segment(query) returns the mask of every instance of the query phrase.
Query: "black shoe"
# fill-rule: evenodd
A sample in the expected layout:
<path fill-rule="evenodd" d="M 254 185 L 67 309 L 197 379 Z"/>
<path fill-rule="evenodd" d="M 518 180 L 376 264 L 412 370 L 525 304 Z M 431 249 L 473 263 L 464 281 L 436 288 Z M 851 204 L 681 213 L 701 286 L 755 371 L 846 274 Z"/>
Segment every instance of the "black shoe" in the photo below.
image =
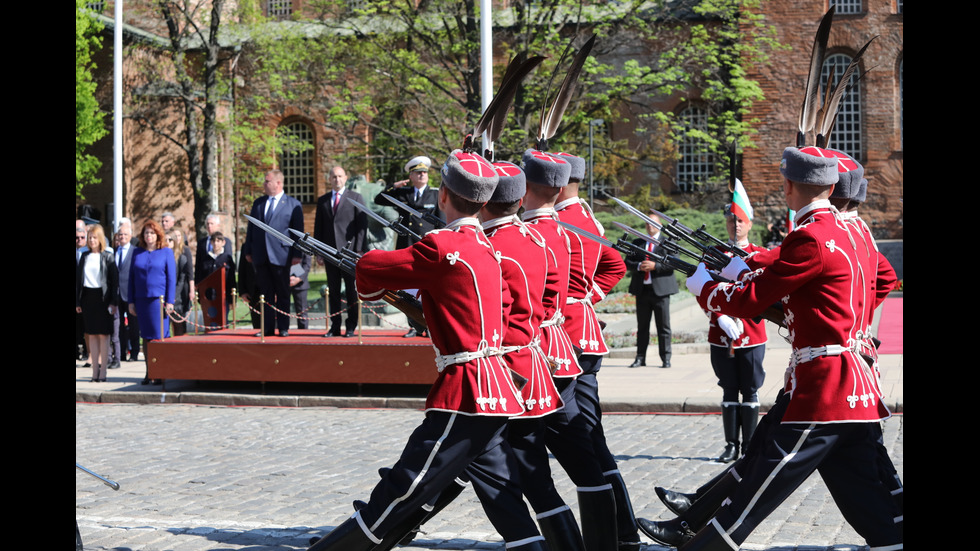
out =
<path fill-rule="evenodd" d="M 655 542 L 672 547 L 679 547 L 685 544 L 694 537 L 695 533 L 688 528 L 686 522 L 678 519 L 670 521 L 658 522 L 638 518 L 637 522 L 641 531 Z"/>
<path fill-rule="evenodd" d="M 724 463 L 728 463 L 733 461 L 738 458 L 738 453 L 739 447 L 737 442 L 727 442 L 725 448 L 723 452 L 720 456 L 715 459 L 716 462 Z"/>
<path fill-rule="evenodd" d="M 328 331 L 328 332 L 324 334 L 324 337 L 337 337 L 341 336 L 341 332 L 339 328 L 333 328 Z"/>
<path fill-rule="evenodd" d="M 669 360 L 665 360 L 664 362 L 663 360 L 662 368 L 671 368 L 671 363 Z"/>
<path fill-rule="evenodd" d="M 413 338 L 417 336 L 417 332 L 415 328 L 411 328 L 408 332 L 403 335 L 404 338 Z"/>
<path fill-rule="evenodd" d="M 655 487 L 655 492 L 659 498 L 669 510 L 678 515 L 682 515 L 691 507 L 693 500 L 693 494 L 687 494 L 676 492 L 660 487 Z"/>
<path fill-rule="evenodd" d="M 287 330 L 282 330 L 279 332 L 279 336 L 282 337 L 288 337 L 289 335 L 289 331 Z"/>
<path fill-rule="evenodd" d="M 138 354 L 133 354 L 132 356 L 131 354 L 129 361 L 131 362 L 135 362 L 139 361 L 138 358 Z"/>
<path fill-rule="evenodd" d="M 108 369 L 119 369 L 121 366 L 119 362 L 118 361 L 114 361 L 107 366 Z"/>
<path fill-rule="evenodd" d="M 352 329 L 347 329 L 344 335 L 345 338 L 351 338 L 356 336 L 355 331 Z"/>
<path fill-rule="evenodd" d="M 636 356 L 636 357 L 633 363 L 628 366 L 628 367 L 633 368 L 646 366 L 645 360 L 645 356 Z"/>
<path fill-rule="evenodd" d="M 149 378 L 145 378 L 139 383 L 142 385 L 146 385 L 150 384 L 150 380 Z"/>

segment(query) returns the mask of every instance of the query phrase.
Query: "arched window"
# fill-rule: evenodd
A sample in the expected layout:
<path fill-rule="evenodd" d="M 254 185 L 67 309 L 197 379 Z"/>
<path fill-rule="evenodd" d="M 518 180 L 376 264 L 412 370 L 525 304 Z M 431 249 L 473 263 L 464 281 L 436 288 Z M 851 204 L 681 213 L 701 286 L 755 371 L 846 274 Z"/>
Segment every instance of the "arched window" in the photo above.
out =
<path fill-rule="evenodd" d="M 842 15 L 845 14 L 858 14 L 862 13 L 862 0 L 830 0 L 829 4 L 832 6 L 836 6 L 836 14 Z"/>
<path fill-rule="evenodd" d="M 680 191 L 692 191 L 696 184 L 704 182 L 713 175 L 715 167 L 712 155 L 708 153 L 702 139 L 687 132 L 683 140 L 678 146 L 678 151 L 680 158 L 677 163 L 676 180 Z M 689 131 L 692 130 L 706 132 L 708 128 L 708 114 L 706 110 L 697 106 L 689 106 L 679 113 L 679 118 Z"/>
<path fill-rule="evenodd" d="M 316 201 L 315 171 L 314 154 L 315 150 L 314 135 L 312 128 L 306 123 L 299 121 L 295 121 L 280 126 L 277 131 L 280 138 L 281 147 L 279 157 L 279 166 L 284 175 L 284 189 L 287 194 L 292 196 L 302 203 L 312 203 Z"/>
<path fill-rule="evenodd" d="M 864 160 L 861 137 L 861 111 L 859 71 L 854 71 L 851 77 L 849 89 L 840 102 L 836 122 L 832 132 L 829 147 L 843 151 L 860 161 Z M 852 59 L 849 55 L 839 53 L 830 55 L 824 60 L 821 76 L 821 94 L 823 95 L 828 85 L 828 80 L 833 74 L 832 86 L 836 86 Z"/>

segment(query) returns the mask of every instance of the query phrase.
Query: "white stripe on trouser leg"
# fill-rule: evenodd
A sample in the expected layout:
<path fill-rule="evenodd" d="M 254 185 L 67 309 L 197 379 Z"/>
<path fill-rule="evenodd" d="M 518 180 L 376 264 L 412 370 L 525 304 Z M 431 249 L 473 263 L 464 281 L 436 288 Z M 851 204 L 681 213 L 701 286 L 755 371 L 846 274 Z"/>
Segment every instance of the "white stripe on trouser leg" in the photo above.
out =
<path fill-rule="evenodd" d="M 511 542 L 505 542 L 505 549 L 515 549 L 528 544 L 540 541 L 544 541 L 543 536 L 538 535 Z"/>
<path fill-rule="evenodd" d="M 802 434 L 798 441 L 790 452 L 784 456 L 784 457 L 767 477 L 765 481 L 752 497 L 747 505 L 733 524 L 727 531 L 726 535 L 732 533 L 738 528 L 748 515 L 761 497 L 764 492 L 772 482 L 778 473 L 793 459 L 807 439 L 815 424 L 811 424 Z"/>
<path fill-rule="evenodd" d="M 713 527 L 719 535 L 732 549 L 736 551 L 739 549 L 739 545 L 735 543 L 725 531 L 714 518 L 709 522 L 709 526 Z"/>
<path fill-rule="evenodd" d="M 358 525 L 362 530 L 365 534 L 373 543 L 378 544 L 382 543 L 382 540 L 376 537 L 372 532 L 365 524 L 358 511 L 354 513 L 353 517 L 356 521 Z"/>
<path fill-rule="evenodd" d="M 556 515 L 565 511 L 569 511 L 571 509 L 566 505 L 547 511 L 542 512 L 537 514 L 535 518 L 538 520 L 552 516 Z"/>
<path fill-rule="evenodd" d="M 576 491 L 581 493 L 600 492 L 613 489 L 611 484 L 603 484 L 605 485 L 586 487 L 576 487 Z"/>
<path fill-rule="evenodd" d="M 414 492 L 421 480 L 426 474 L 443 442 L 448 436 L 453 426 L 457 414 L 453 413 L 450 417 L 445 429 L 443 433 L 433 446 L 432 450 L 427 458 L 423 467 L 417 476 L 413 481 L 408 490 L 404 495 L 393 501 L 379 517 L 371 528 L 373 532 L 381 524 L 396 505 L 408 499 Z"/>

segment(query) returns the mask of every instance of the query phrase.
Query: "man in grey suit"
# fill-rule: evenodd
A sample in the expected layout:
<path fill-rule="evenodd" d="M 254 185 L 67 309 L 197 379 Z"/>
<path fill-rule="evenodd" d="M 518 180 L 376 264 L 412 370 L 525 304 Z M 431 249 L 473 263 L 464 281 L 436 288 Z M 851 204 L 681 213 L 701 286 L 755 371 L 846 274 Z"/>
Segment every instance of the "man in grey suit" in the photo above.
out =
<path fill-rule="evenodd" d="M 117 231 L 114 255 L 118 271 L 119 295 L 121 308 L 117 308 L 114 320 L 114 336 L 112 340 L 114 359 L 109 365 L 110 369 L 119 368 L 119 362 L 124 360 L 137 361 L 140 345 L 139 327 L 137 317 L 129 312 L 125 305 L 129 300 L 128 294 L 131 263 L 134 247 L 131 242 L 132 238 L 132 224 L 129 218 L 120 218 L 119 228 Z"/>
<path fill-rule="evenodd" d="M 362 253 L 366 251 L 367 216 L 355 207 L 352 202 L 364 203 L 363 197 L 358 193 L 346 188 L 347 176 L 346 172 L 342 167 L 334 166 L 328 179 L 333 190 L 318 198 L 314 226 L 314 238 L 339 250 L 346 247 L 355 252 Z M 329 292 L 330 329 L 324 336 L 340 336 L 341 298 L 341 283 L 343 282 L 347 305 L 347 312 L 345 337 L 353 337 L 358 323 L 357 297 L 354 276 L 343 272 L 337 267 L 327 264 L 326 269 Z M 323 264 L 322 258 L 317 261 Z"/>
<path fill-rule="evenodd" d="M 671 367 L 670 295 L 677 294 L 679 288 L 672 269 L 660 263 L 653 262 L 643 255 L 635 254 L 626 259 L 627 270 L 631 275 L 629 290 L 636 298 L 637 332 L 637 354 L 635 360 L 629 367 L 640 367 L 646 365 L 646 351 L 649 343 L 651 314 L 655 321 L 657 330 L 659 353 L 663 368 Z M 655 239 L 660 240 L 660 231 L 654 226 L 647 224 L 647 233 Z M 634 243 L 649 250 L 653 245 L 641 239 L 636 239 Z M 649 213 L 650 217 L 659 223 L 660 219 L 655 213 Z"/>
<path fill-rule="evenodd" d="M 288 336 L 289 320 L 288 314 L 290 299 L 289 272 L 291 265 L 301 263 L 301 253 L 253 224 L 249 224 L 242 253 L 253 266 L 259 292 L 265 296 L 265 336 L 272 336 L 276 327 L 282 337 Z M 250 215 L 286 235 L 291 228 L 301 232 L 304 228 L 301 202 L 283 192 L 283 173 L 278 170 L 271 170 L 266 174 L 263 186 L 265 195 L 255 200 Z"/>

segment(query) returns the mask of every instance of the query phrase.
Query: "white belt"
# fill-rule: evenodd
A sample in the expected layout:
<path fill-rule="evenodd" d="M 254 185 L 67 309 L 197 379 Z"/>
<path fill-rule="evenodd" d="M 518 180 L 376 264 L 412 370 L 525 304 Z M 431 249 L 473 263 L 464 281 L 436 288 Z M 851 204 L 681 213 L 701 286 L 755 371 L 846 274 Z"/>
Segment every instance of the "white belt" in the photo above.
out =
<path fill-rule="evenodd" d="M 506 346 L 500 348 L 501 355 L 505 355 L 525 349 L 530 348 L 536 348 L 540 351 L 540 341 L 539 337 L 535 337 L 532 341 L 525 345 Z"/>
<path fill-rule="evenodd" d="M 800 364 L 808 362 L 816 358 L 824 356 L 837 356 L 849 351 L 855 351 L 854 347 L 848 347 L 841 345 L 828 345 L 819 347 L 806 347 L 798 349 L 794 349 L 790 358 L 790 368 Z"/>
<path fill-rule="evenodd" d="M 436 349 L 437 355 L 435 361 L 440 374 L 448 365 L 462 364 L 476 359 L 493 357 L 494 356 L 501 356 L 502 352 L 500 348 L 494 347 L 488 347 L 477 351 L 466 351 L 448 355 L 440 355 L 438 349 Z"/>
<path fill-rule="evenodd" d="M 541 323 L 540 327 L 542 328 L 560 325 L 564 323 L 565 319 L 560 309 L 559 308 L 551 319 L 545 320 Z"/>

